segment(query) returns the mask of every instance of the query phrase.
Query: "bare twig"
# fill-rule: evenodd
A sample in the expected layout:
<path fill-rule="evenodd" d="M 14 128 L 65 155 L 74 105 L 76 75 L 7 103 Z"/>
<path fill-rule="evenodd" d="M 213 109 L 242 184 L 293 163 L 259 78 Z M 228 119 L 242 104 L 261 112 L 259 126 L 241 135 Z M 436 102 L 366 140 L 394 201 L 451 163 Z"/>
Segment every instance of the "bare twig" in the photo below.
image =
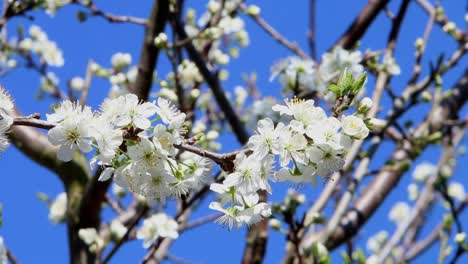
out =
<path fill-rule="evenodd" d="M 91 17 L 92 16 L 98 16 L 103 18 L 112 23 L 131 23 L 141 25 L 146 25 L 147 21 L 145 20 L 146 19 L 129 16 L 121 16 L 108 13 L 101 10 L 97 8 L 93 1 L 86 1 L 86 2 L 78 0 L 73 0 L 72 3 L 82 6 L 88 9 L 89 9 Z"/>
<path fill-rule="evenodd" d="M 244 126 L 227 98 L 216 74 L 210 71 L 207 66 L 205 61 L 199 52 L 195 48 L 192 43 L 188 43 L 185 47 L 191 60 L 195 63 L 205 80 L 209 86 L 219 106 L 224 113 L 232 129 L 238 140 L 242 144 L 246 144 L 248 140 L 249 136 Z M 185 31 L 183 22 L 179 19 L 175 23 L 176 30 L 178 35 L 183 38 L 189 37 Z"/>
<path fill-rule="evenodd" d="M 87 65 L 85 78 L 84 82 L 84 86 L 81 94 L 80 105 L 83 106 L 85 105 L 88 95 L 91 83 L 92 77 L 93 75 L 91 65 L 92 67 L 93 61 L 89 60 Z"/>
<path fill-rule="evenodd" d="M 389 1 L 390 0 L 369 0 L 368 4 L 364 8 L 345 32 L 336 43 L 334 46 L 341 46 L 346 49 L 353 48 L 357 42 L 364 34 L 380 12 L 383 10 Z"/>
<path fill-rule="evenodd" d="M 297 44 L 292 42 L 288 40 L 278 32 L 261 17 L 262 16 L 249 14 L 250 17 L 265 31 L 274 39 L 279 43 L 296 54 L 303 59 L 310 59 L 310 57 L 303 51 L 300 48 Z M 244 11 L 246 9 L 246 5 L 241 5 L 241 7 Z"/>
<path fill-rule="evenodd" d="M 316 0 L 310 0 L 309 3 L 309 9 L 310 7 L 309 16 L 309 29 L 308 36 L 310 51 L 311 56 L 313 60 L 317 61 L 317 57 L 316 36 Z"/>
<path fill-rule="evenodd" d="M 440 232 L 444 227 L 443 219 L 431 232 L 426 238 L 418 242 L 411 248 L 406 253 L 404 257 L 405 261 L 409 262 L 419 255 L 421 254 L 429 248 L 432 244 L 436 242 L 439 237 Z M 461 213 L 467 207 L 468 203 L 468 197 L 461 203 L 460 203 L 456 209 L 456 213 Z"/>

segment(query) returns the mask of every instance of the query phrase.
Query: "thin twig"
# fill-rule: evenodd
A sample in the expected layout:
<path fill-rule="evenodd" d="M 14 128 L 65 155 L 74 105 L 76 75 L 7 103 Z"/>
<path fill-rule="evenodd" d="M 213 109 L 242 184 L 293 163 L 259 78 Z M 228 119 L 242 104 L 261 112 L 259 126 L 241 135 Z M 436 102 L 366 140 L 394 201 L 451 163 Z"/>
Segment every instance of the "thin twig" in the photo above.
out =
<path fill-rule="evenodd" d="M 97 8 L 93 1 L 87 1 L 85 2 L 77 0 L 73 0 L 72 3 L 82 6 L 90 10 L 90 14 L 88 15 L 94 16 L 98 16 L 103 18 L 112 23 L 131 23 L 141 25 L 146 25 L 146 20 L 142 18 L 140 18 L 129 16 L 120 16 L 108 13 L 105 12 Z"/>
<path fill-rule="evenodd" d="M 92 69 L 93 60 L 89 60 L 87 65 L 85 78 L 84 82 L 84 86 L 82 92 L 80 100 L 80 105 L 83 106 L 85 105 L 88 95 L 90 87 L 93 74 Z"/>
<path fill-rule="evenodd" d="M 274 39 L 279 43 L 296 54 L 303 59 L 310 59 L 310 58 L 305 52 L 301 50 L 297 43 L 294 43 L 290 41 L 283 36 L 278 32 L 261 17 L 262 16 L 250 14 L 248 15 L 266 32 Z M 241 8 L 245 11 L 247 7 L 243 4 L 242 3 Z"/>

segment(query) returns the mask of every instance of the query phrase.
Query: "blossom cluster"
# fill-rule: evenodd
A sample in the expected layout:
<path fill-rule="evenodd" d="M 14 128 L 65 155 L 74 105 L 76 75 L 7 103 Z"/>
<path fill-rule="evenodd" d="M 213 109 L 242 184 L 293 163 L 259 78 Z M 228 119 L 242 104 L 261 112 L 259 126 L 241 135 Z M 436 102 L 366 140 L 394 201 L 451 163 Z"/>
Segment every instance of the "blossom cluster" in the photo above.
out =
<path fill-rule="evenodd" d="M 32 25 L 29 29 L 30 38 L 26 38 L 22 39 L 19 43 L 19 48 L 24 52 L 33 52 L 37 54 L 41 59 L 45 63 L 51 66 L 60 67 L 64 65 L 64 60 L 62 52 L 54 41 L 49 40 L 47 35 L 40 27 L 36 25 Z"/>
<path fill-rule="evenodd" d="M 336 82 L 342 72 L 346 70 L 356 78 L 363 73 L 364 69 L 363 62 L 364 56 L 359 50 L 349 51 L 338 46 L 331 51 L 323 54 L 320 64 L 310 60 L 297 57 L 288 57 L 281 60 L 272 66 L 270 81 L 277 77 L 283 86 L 285 91 L 312 91 L 326 94 L 328 85 Z M 400 68 L 393 57 L 385 55 L 379 68 L 393 75 L 400 75 Z"/>
<path fill-rule="evenodd" d="M 306 100 L 294 99 L 290 101 L 286 100 L 286 105 L 278 104 L 273 106 L 273 110 L 284 116 L 285 122 L 274 123 L 269 117 L 258 121 L 256 132 L 249 140 L 246 151 L 239 151 L 234 162 L 235 169 L 232 173 L 228 174 L 222 184 L 212 184 L 211 189 L 219 194 L 219 201 L 210 203 L 210 208 L 225 213 L 218 221 L 225 224 L 229 227 L 253 224 L 271 215 L 271 209 L 269 205 L 260 201 L 257 192 L 261 190 L 271 193 L 270 181 L 287 181 L 299 184 L 311 183 L 315 184 L 317 176 L 328 177 L 333 173 L 341 169 L 345 165 L 344 155 L 354 139 L 361 140 L 368 136 L 369 130 L 362 119 L 356 115 L 343 116 L 339 118 L 329 117 L 323 109 L 314 105 L 314 100 Z"/>
<path fill-rule="evenodd" d="M 190 38 L 201 34 L 202 38 L 195 39 L 193 43 L 198 49 L 202 50 L 209 46 L 208 55 L 209 60 L 221 65 L 229 64 L 230 56 L 234 57 L 238 57 L 238 49 L 235 44 L 241 47 L 246 47 L 249 43 L 249 37 L 245 27 L 245 23 L 241 17 L 235 15 L 242 1 L 237 0 L 231 0 L 225 1 L 223 6 L 219 1 L 210 0 L 207 5 L 207 11 L 201 15 L 196 23 L 195 11 L 190 9 L 187 14 L 187 22 L 185 29 Z M 214 23 L 219 17 L 218 23 Z M 213 22 L 213 26 L 210 26 Z M 208 46 L 206 45 L 212 43 Z"/>
<path fill-rule="evenodd" d="M 71 0 L 45 0 L 43 4 L 47 14 L 48 14 L 53 17 L 56 14 L 57 10 L 71 2 Z"/>
<path fill-rule="evenodd" d="M 186 195 L 190 190 L 197 189 L 208 181 L 211 163 L 207 159 L 188 153 L 184 153 L 176 160 L 177 151 L 175 145 L 183 143 L 185 132 L 185 114 L 179 111 L 165 99 L 159 98 L 156 103 L 152 102 L 141 103 L 135 95 L 129 94 L 113 99 L 107 99 L 101 106 L 101 111 L 94 112 L 87 106 L 83 107 L 70 101 L 64 101 L 55 109 L 53 114 L 47 115 L 47 120 L 57 125 L 48 132 L 49 142 L 60 147 L 57 153 L 59 160 L 70 161 L 77 150 L 88 154 L 95 146 L 96 152 L 91 161 L 91 166 L 97 164 L 104 167 L 99 180 L 104 181 L 114 177 L 115 182 L 121 186 L 145 197 L 150 201 L 161 201 L 170 196 L 179 196 Z"/>

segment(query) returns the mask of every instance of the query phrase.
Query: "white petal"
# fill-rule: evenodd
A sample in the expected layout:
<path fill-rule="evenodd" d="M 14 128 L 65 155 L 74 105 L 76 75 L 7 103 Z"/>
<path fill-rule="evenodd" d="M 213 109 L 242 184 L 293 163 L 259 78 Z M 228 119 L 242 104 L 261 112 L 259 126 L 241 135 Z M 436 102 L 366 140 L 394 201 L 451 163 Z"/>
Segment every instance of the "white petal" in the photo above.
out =
<path fill-rule="evenodd" d="M 115 170 L 114 168 L 110 167 L 107 168 L 101 173 L 99 178 L 98 181 L 106 181 L 111 178 L 112 175 Z"/>

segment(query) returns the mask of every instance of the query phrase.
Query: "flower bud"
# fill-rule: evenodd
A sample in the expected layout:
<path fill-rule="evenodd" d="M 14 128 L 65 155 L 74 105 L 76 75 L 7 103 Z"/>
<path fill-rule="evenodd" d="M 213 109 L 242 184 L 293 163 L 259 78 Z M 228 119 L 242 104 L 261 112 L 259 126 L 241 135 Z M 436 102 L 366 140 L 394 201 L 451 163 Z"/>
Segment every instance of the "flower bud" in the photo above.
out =
<path fill-rule="evenodd" d="M 211 130 L 206 134 L 206 138 L 209 140 L 214 140 L 218 138 L 219 136 L 219 132 L 218 132 L 215 130 Z"/>
<path fill-rule="evenodd" d="M 77 91 L 81 91 L 84 87 L 84 82 L 83 78 L 79 77 L 75 77 L 70 80 L 70 86 L 73 90 Z"/>
<path fill-rule="evenodd" d="M 419 51 L 421 51 L 423 49 L 424 45 L 424 40 L 421 38 L 417 38 L 415 42 L 415 48 Z"/>
<path fill-rule="evenodd" d="M 208 8 L 209 12 L 214 13 L 218 12 L 218 10 L 219 10 L 221 6 L 219 2 L 215 1 L 209 1 L 208 5 L 207 3 L 207 10 Z"/>
<path fill-rule="evenodd" d="M 118 199 L 120 199 L 124 197 L 126 193 L 125 189 L 120 186 L 116 184 L 114 184 L 113 183 L 112 192 Z"/>
<path fill-rule="evenodd" d="M 218 74 L 218 78 L 222 81 L 223 81 L 227 80 L 229 76 L 229 72 L 227 70 L 223 69 L 219 71 Z"/>
<path fill-rule="evenodd" d="M 443 165 L 441 168 L 440 173 L 442 177 L 446 178 L 450 178 L 452 176 L 453 172 L 452 168 L 451 167 L 447 165 Z"/>
<path fill-rule="evenodd" d="M 155 46 L 160 48 L 165 47 L 166 47 L 168 39 L 166 34 L 164 32 L 160 32 L 156 38 L 155 36 L 154 42 Z"/>
<path fill-rule="evenodd" d="M 432 94 L 428 91 L 424 91 L 421 95 L 421 99 L 425 102 L 431 102 L 432 100 Z"/>
<path fill-rule="evenodd" d="M 358 113 L 363 114 L 365 113 L 372 107 L 373 103 L 372 99 L 368 97 L 366 97 L 361 100 L 361 101 L 358 108 Z"/>
<path fill-rule="evenodd" d="M 386 126 L 386 122 L 387 123 L 385 120 L 376 118 L 372 118 L 367 120 L 366 119 L 365 124 L 372 130 L 377 130 L 381 129 Z"/>
<path fill-rule="evenodd" d="M 450 21 L 451 22 L 447 22 L 443 27 L 443 31 L 449 33 L 449 34 L 453 34 L 454 33 L 456 29 L 456 25 L 455 23 Z"/>
<path fill-rule="evenodd" d="M 409 198 L 411 201 L 415 201 L 418 198 L 419 194 L 418 186 L 416 184 L 412 183 L 409 185 L 408 186 L 408 192 Z"/>
<path fill-rule="evenodd" d="M 261 11 L 260 7 L 259 7 L 256 5 L 250 5 L 246 10 L 246 12 L 248 15 L 255 16 L 259 15 Z"/>
<path fill-rule="evenodd" d="M 197 99 L 200 95 L 200 90 L 198 89 L 192 89 L 190 92 L 190 96 L 195 99 L 196 97 Z"/>
<path fill-rule="evenodd" d="M 462 233 L 458 233 L 456 234 L 454 239 L 456 243 L 460 244 L 464 244 L 466 239 L 466 233 L 464 232 L 460 232 Z"/>
<path fill-rule="evenodd" d="M 268 223 L 271 228 L 275 230 L 280 231 L 281 229 L 281 222 L 278 220 L 274 218 L 270 219 Z"/>
<path fill-rule="evenodd" d="M 6 62 L 7 67 L 11 68 L 15 68 L 17 65 L 17 61 L 13 59 L 11 59 L 7 60 L 7 64 Z"/>

